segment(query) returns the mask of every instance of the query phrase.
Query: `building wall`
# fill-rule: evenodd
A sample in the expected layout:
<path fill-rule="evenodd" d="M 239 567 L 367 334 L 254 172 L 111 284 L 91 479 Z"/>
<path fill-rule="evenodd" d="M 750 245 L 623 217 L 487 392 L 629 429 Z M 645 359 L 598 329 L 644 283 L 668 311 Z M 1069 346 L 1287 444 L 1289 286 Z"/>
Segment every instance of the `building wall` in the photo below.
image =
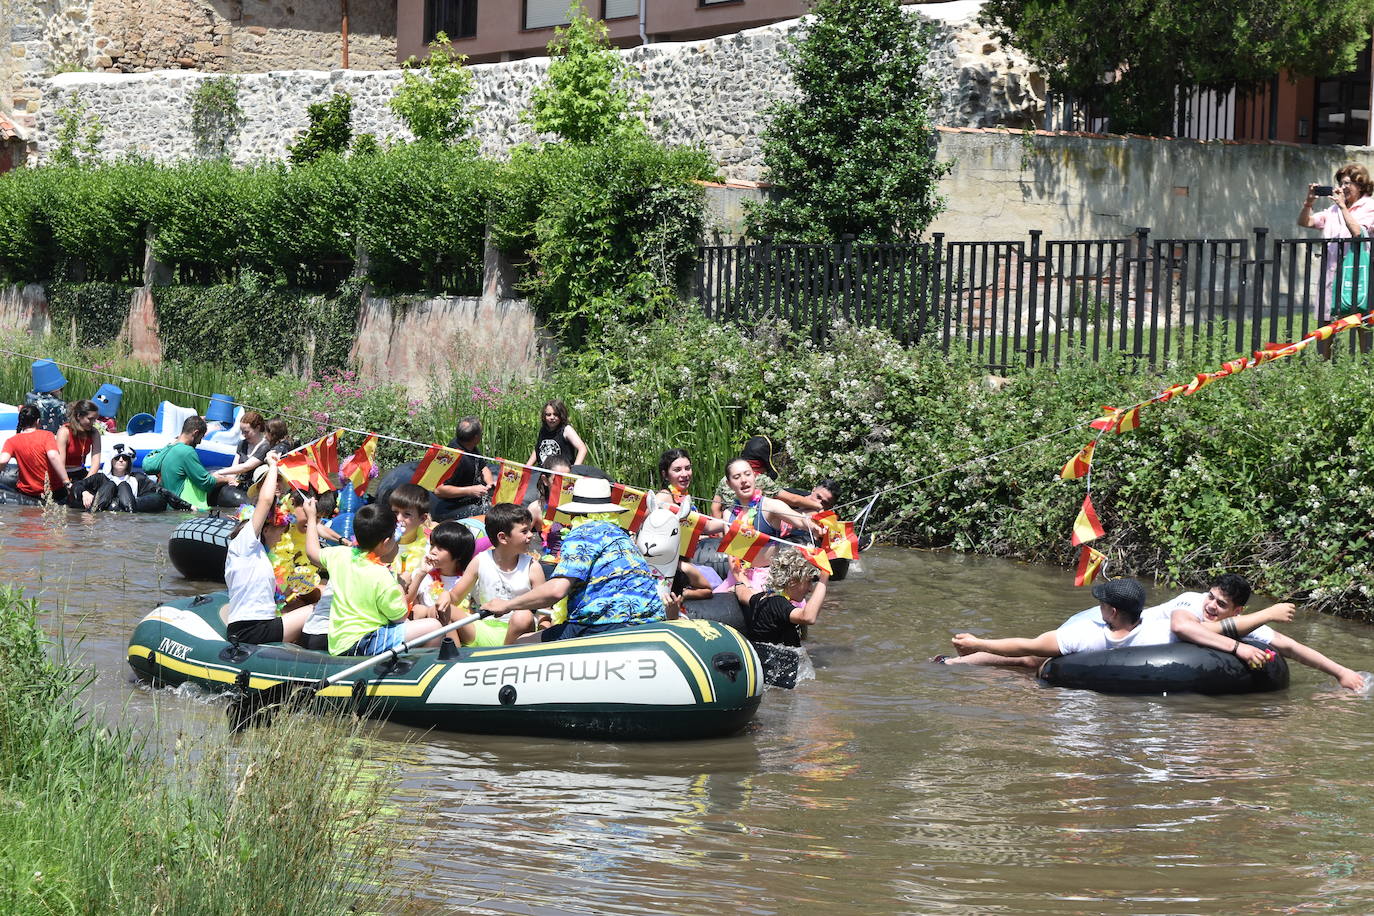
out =
<path fill-rule="evenodd" d="M 780 51 L 801 26 L 796 20 L 703 41 L 654 44 L 621 52 L 642 77 L 637 84 L 649 96 L 653 133 L 666 142 L 699 144 L 714 156 L 729 179 L 755 180 L 762 176 L 760 140 L 770 105 L 795 91 Z M 102 150 L 109 157 L 131 153 L 166 160 L 193 157 L 197 149 L 189 127 L 190 94 L 206 73 L 166 70 L 132 75 L 72 73 L 35 81 L 42 108 L 34 131 L 38 158 L 52 153 L 58 111 L 76 95 L 105 128 Z M 401 79 L 400 71 L 281 71 L 240 76 L 238 100 L 247 122 L 226 150 L 237 163 L 282 157 L 297 134 L 307 126 L 306 106 L 343 90 L 354 96 L 354 130 L 384 137 L 408 137 L 387 105 Z M 943 22 L 929 70 L 944 94 L 939 122 L 956 125 L 1029 124 L 1042 103 L 1043 84 L 1019 57 L 1000 49 L 987 33 L 971 21 Z M 516 144 L 537 139 L 521 119 L 533 87 L 545 78 L 548 58 L 530 59 L 473 67 L 478 124 L 476 133 L 486 153 L 500 156 Z"/>

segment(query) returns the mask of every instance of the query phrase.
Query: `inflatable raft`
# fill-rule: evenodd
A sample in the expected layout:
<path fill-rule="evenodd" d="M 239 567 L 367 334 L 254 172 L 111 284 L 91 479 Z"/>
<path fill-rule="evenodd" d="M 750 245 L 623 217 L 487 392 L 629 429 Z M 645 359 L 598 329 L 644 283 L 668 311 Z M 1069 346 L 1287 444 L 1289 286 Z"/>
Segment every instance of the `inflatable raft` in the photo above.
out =
<path fill-rule="evenodd" d="M 1051 686 L 1089 690 L 1114 694 L 1161 694 L 1182 692 L 1217 695 L 1263 692 L 1286 689 L 1289 683 L 1289 670 L 1285 659 L 1276 653 L 1262 668 L 1251 669 L 1235 655 L 1185 642 L 1138 646 L 1072 654 L 1049 659 L 1041 668 L 1040 678 Z"/>
<path fill-rule="evenodd" d="M 451 731 L 579 738 L 658 740 L 720 737 L 738 732 L 753 718 L 764 690 L 759 659 L 749 642 L 729 627 L 704 621 L 677 621 L 639 626 L 590 637 L 509 647 L 461 649 L 454 658 L 442 659 L 437 649 L 418 651 L 367 671 L 356 680 L 331 686 L 319 694 L 368 716 Z M 233 645 L 226 641 L 223 615 L 228 593 L 220 592 L 160 605 L 139 622 L 130 640 L 127 659 L 139 677 L 170 686 L 193 682 L 215 691 L 229 690 L 245 672 L 249 690 L 264 690 L 289 684 L 310 685 L 361 660 L 356 657 L 335 657 L 287 645 Z"/>

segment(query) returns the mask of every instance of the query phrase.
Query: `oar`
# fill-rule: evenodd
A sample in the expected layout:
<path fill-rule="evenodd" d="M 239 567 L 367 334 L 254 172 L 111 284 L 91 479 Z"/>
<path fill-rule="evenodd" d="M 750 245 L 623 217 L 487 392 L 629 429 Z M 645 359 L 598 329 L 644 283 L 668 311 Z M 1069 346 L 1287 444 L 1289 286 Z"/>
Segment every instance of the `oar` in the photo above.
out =
<path fill-rule="evenodd" d="M 294 708 L 312 700 L 324 689 L 340 682 L 385 661 L 393 660 L 407 654 L 419 645 L 431 642 L 456 629 L 494 615 L 490 610 L 482 609 L 477 612 L 446 625 L 432 632 L 403 643 L 308 685 L 298 685 L 287 681 L 259 690 L 249 689 L 249 671 L 241 670 L 235 681 L 238 697 L 225 709 L 232 729 L 236 733 L 249 725 L 269 724 L 272 710 L 289 702 Z"/>
<path fill-rule="evenodd" d="M 415 646 L 433 641 L 437 638 L 459 628 L 494 615 L 490 610 L 482 609 L 477 612 L 446 625 L 432 632 L 368 658 L 352 666 L 322 679 L 308 689 L 312 695 L 385 661 L 393 660 L 410 652 Z"/>

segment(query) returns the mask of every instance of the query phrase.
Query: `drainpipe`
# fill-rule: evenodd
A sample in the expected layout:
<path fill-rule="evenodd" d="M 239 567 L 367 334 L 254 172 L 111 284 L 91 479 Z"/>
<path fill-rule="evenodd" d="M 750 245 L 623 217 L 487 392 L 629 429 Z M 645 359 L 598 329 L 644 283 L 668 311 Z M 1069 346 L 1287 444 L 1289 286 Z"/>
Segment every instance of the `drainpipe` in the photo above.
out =
<path fill-rule="evenodd" d="M 647 0 L 640 0 L 639 9 L 639 18 L 638 22 L 639 30 L 639 35 L 642 45 L 648 45 L 648 41 L 646 29 L 646 18 Z"/>
<path fill-rule="evenodd" d="M 348 0 L 341 0 L 341 33 L 342 69 L 349 69 L 349 11 Z"/>

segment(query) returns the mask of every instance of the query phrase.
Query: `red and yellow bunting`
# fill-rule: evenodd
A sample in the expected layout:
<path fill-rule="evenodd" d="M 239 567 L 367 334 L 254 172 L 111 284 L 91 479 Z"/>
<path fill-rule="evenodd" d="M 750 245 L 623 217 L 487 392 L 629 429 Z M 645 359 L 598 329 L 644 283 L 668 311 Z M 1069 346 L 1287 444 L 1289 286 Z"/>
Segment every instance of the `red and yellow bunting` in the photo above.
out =
<path fill-rule="evenodd" d="M 834 511 L 827 510 L 813 514 L 812 519 L 820 525 L 824 532 L 821 546 L 825 548 L 829 557 L 853 560 L 857 559 L 859 551 L 858 540 L 852 522 L 841 522 Z"/>
<path fill-rule="evenodd" d="M 455 449 L 450 449 L 436 444 L 430 446 L 412 477 L 410 482 L 428 490 L 433 491 L 448 478 L 457 463 L 464 453 Z"/>
<path fill-rule="evenodd" d="M 753 564 L 766 549 L 771 538 L 744 524 L 745 513 L 741 513 L 729 527 L 720 542 L 719 548 L 720 552 L 737 557 L 747 563 Z"/>
<path fill-rule="evenodd" d="M 1085 476 L 1090 472 L 1092 457 L 1097 443 L 1095 439 L 1085 445 L 1080 452 L 1067 462 L 1059 475 L 1061 479 L 1077 479 Z"/>
<path fill-rule="evenodd" d="M 336 488 L 333 479 L 339 470 L 337 447 L 342 430 L 336 430 L 325 436 L 282 457 L 278 463 L 279 474 L 298 489 L 312 489 L 319 494 Z"/>
<path fill-rule="evenodd" d="M 492 501 L 496 503 L 508 503 L 523 504 L 533 479 L 533 471 L 530 467 L 514 462 L 502 460 L 499 467 L 496 490 Z"/>
<path fill-rule="evenodd" d="M 1216 371 L 1196 374 L 1191 380 L 1171 385 L 1150 399 L 1127 408 L 1103 407 L 1104 416 L 1091 421 L 1089 425 L 1098 432 L 1127 433 L 1139 427 L 1141 409 L 1148 404 L 1165 403 L 1180 395 L 1191 396 L 1213 383 L 1248 369 L 1297 354 L 1313 344 L 1329 340 L 1338 333 L 1374 323 L 1374 311 L 1341 317 L 1304 335 L 1300 340 L 1284 344 L 1268 343 L 1248 356 L 1240 356 L 1224 362 Z M 1081 547 L 1075 578 L 1075 585 L 1086 585 L 1094 579 L 1106 558 L 1102 553 L 1083 545 L 1106 534 L 1092 505 L 1089 491 L 1074 522 L 1071 538 L 1073 546 Z M 1094 451 L 1099 439 L 1094 438 L 1066 463 L 1060 473 L 1062 479 L 1076 479 L 1090 475 Z"/>
<path fill-rule="evenodd" d="M 364 493 L 375 468 L 375 451 L 377 443 L 376 433 L 369 433 L 362 444 L 351 457 L 344 461 L 340 468 L 341 479 L 347 479 L 352 483 L 356 493 L 361 497 Z"/>
<path fill-rule="evenodd" d="M 1104 536 L 1105 532 L 1099 520 L 1092 504 L 1090 496 L 1086 496 L 1073 526 L 1071 542 L 1075 547 Z"/>
<path fill-rule="evenodd" d="M 689 560 L 694 557 L 699 544 L 709 525 L 714 519 L 699 512 L 691 512 L 686 519 L 680 522 L 680 556 Z"/>
<path fill-rule="evenodd" d="M 1084 545 L 1081 550 L 1075 574 L 1074 586 L 1081 587 L 1090 585 L 1101 570 L 1106 560 L 1106 556 L 1090 546 Z"/>

